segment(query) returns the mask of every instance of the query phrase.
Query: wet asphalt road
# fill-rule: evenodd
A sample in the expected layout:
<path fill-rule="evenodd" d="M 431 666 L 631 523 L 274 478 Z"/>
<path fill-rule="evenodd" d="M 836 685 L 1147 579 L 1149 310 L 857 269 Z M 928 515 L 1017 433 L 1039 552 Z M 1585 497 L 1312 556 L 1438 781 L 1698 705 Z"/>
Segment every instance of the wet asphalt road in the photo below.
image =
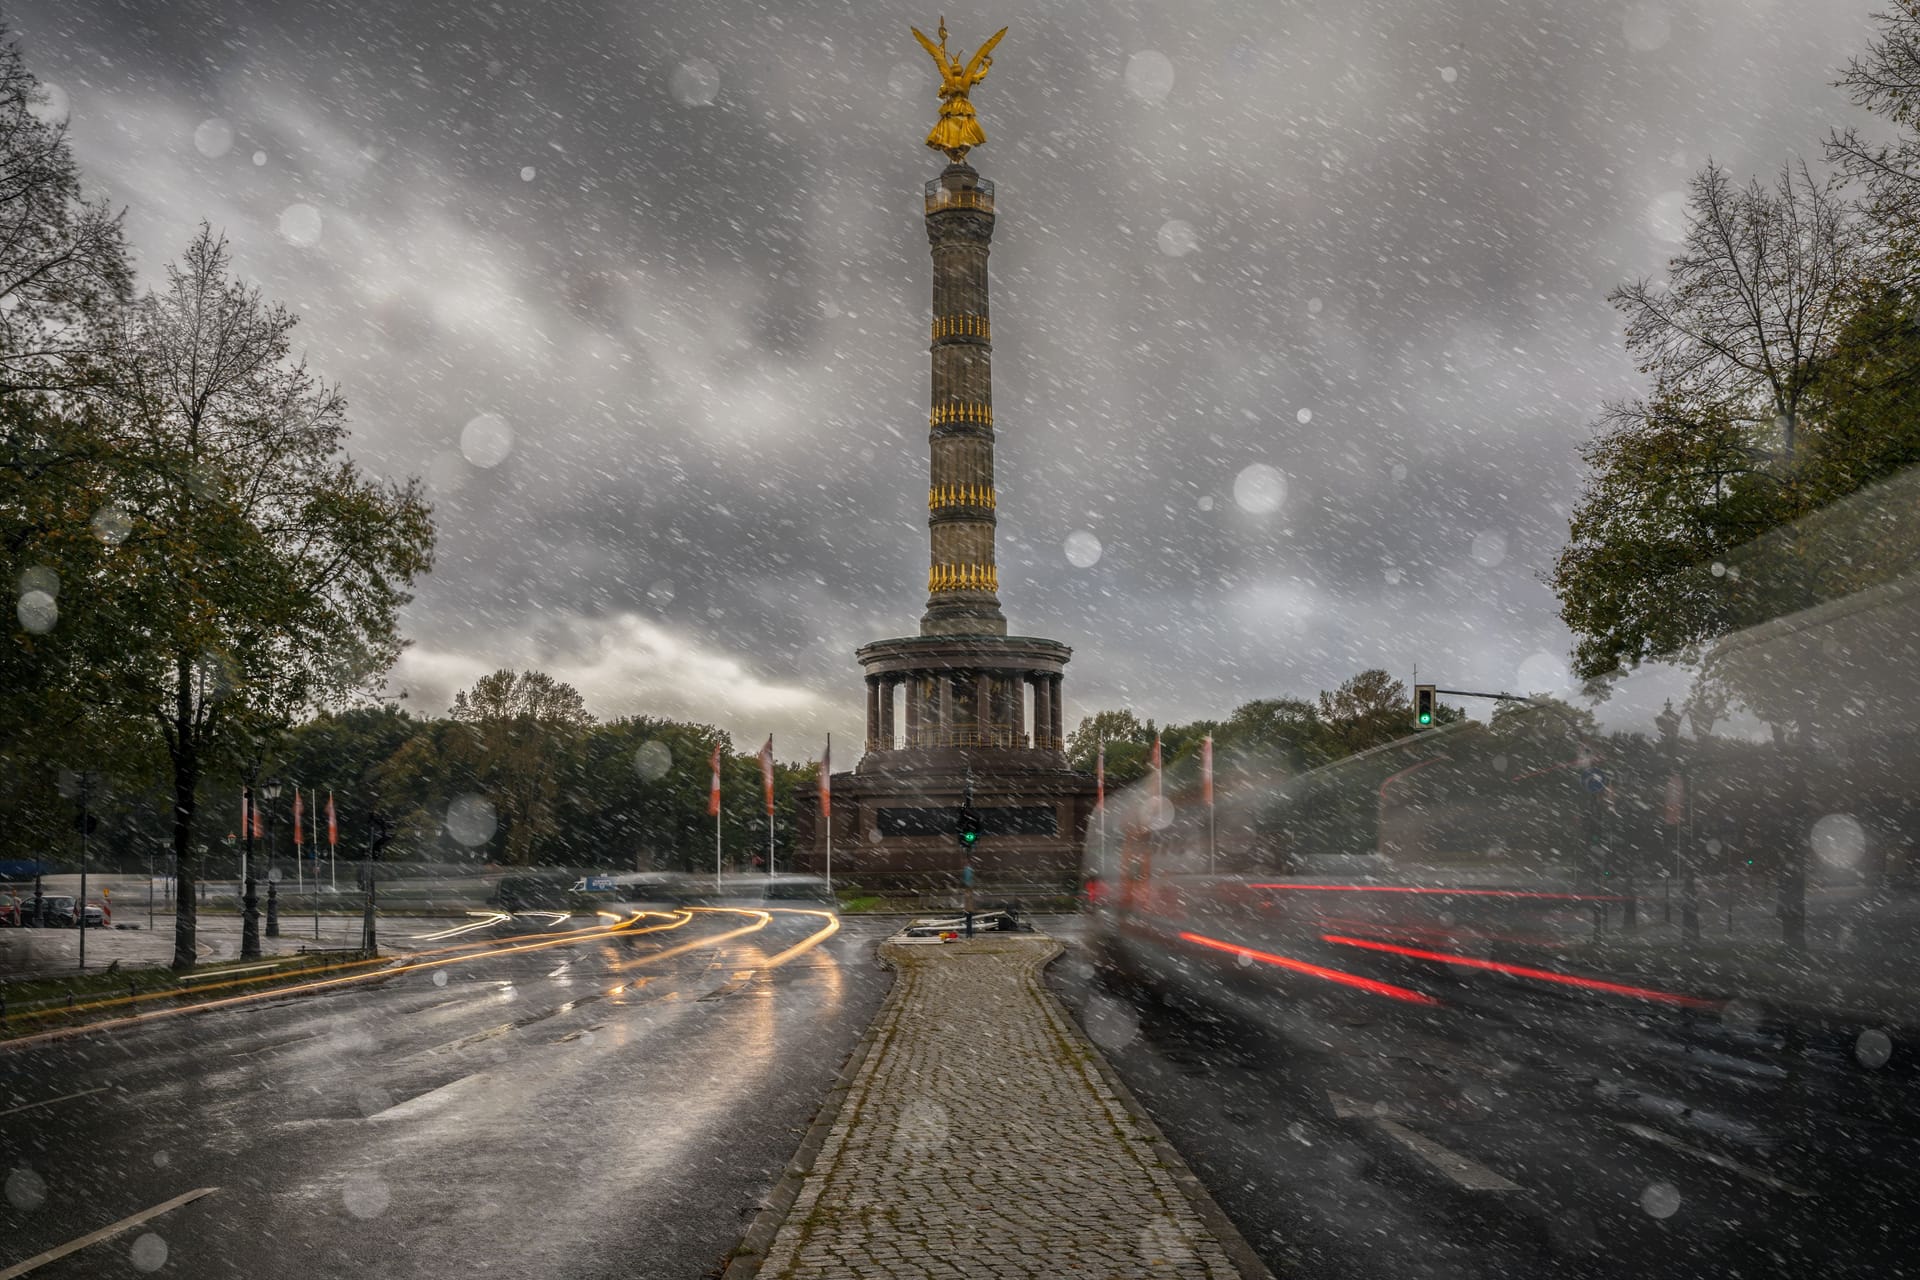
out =
<path fill-rule="evenodd" d="M 501 943 L 445 967 L 405 971 L 381 983 L 170 1018 L 36 1045 L 0 1046 L 0 1167 L 8 1177 L 0 1213 L 0 1269 L 199 1188 L 218 1190 L 31 1273 L 35 1280 L 146 1274 L 164 1253 L 164 1274 L 191 1276 L 570 1277 L 698 1277 L 716 1268 L 790 1156 L 889 983 L 871 954 L 884 925 L 855 921 L 809 950 L 781 955 L 824 927 L 822 915 L 780 911 L 762 925 L 753 913 L 700 912 L 674 928 L 500 955 Z"/>
<path fill-rule="evenodd" d="M 1502 980 L 1453 980 L 1411 967 L 1374 975 L 1436 993 L 1444 1003 L 1431 1009 L 1365 996 L 1317 1001 L 1285 986 L 1217 982 L 1193 969 L 1184 985 L 1115 975 L 1078 939 L 1049 973 L 1054 987 L 1275 1274 L 1335 1278 L 1723 1277 L 1920 1276 L 1920 1087 L 1911 1046 L 1896 1043 L 1891 1061 L 1873 1070 L 1860 1062 L 1855 1028 L 1789 1024 L 1770 1015 L 1651 1008 L 1637 1001 L 1522 991 Z M 1206 986 L 1212 998 L 1200 1004 L 1181 994 Z"/>

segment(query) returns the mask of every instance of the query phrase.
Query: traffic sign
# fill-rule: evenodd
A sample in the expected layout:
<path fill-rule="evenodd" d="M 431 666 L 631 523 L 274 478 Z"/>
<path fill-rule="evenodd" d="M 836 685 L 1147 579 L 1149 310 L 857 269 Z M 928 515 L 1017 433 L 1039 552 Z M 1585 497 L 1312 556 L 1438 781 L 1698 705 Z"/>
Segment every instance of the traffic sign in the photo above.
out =
<path fill-rule="evenodd" d="M 1597 794 L 1605 790 L 1607 785 L 1607 779 L 1603 771 L 1597 768 L 1589 768 L 1583 771 L 1582 780 L 1586 790 L 1591 793 Z"/>

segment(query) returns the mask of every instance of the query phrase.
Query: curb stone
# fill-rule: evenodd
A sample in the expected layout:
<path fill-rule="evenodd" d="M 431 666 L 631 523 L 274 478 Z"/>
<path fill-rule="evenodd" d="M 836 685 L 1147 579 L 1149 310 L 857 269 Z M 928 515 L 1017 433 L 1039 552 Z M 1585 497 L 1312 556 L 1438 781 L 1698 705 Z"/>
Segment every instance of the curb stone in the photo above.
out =
<path fill-rule="evenodd" d="M 1102 1052 L 1080 1031 L 1053 991 L 1043 980 L 1038 986 L 1045 998 L 1044 1004 L 1061 1034 L 1079 1050 L 1141 1131 L 1203 1224 L 1214 1236 L 1243 1280 L 1276 1280 L 1271 1271 L 1243 1237 L 1187 1163 L 1120 1078 Z M 1067 950 L 1062 944 L 1042 967 L 1042 973 Z"/>
<path fill-rule="evenodd" d="M 737 1245 L 730 1251 L 724 1270 L 716 1273 L 723 1280 L 751 1280 L 758 1272 L 777 1233 L 784 1224 L 873 1049 L 890 1029 L 894 989 L 891 984 L 875 1015 L 855 1046 L 817 1111 L 803 1139 Z M 877 963 L 898 978 L 898 973 L 885 954 L 880 939 L 870 944 Z"/>

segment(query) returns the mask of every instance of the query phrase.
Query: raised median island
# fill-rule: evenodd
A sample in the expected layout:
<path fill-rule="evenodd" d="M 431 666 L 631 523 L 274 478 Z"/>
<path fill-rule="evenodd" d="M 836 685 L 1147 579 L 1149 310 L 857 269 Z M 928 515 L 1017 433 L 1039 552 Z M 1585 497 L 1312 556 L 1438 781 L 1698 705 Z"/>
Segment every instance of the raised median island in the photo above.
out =
<path fill-rule="evenodd" d="M 882 944 L 882 957 L 898 971 L 896 983 L 843 1081 L 831 1119 L 824 1116 L 728 1271 L 729 1280 L 821 1280 L 871 1276 L 1255 1277 L 1267 1274 L 1144 1114 L 1129 1102 L 1039 979 L 1060 944 L 1047 937 L 993 935 L 935 945 Z"/>

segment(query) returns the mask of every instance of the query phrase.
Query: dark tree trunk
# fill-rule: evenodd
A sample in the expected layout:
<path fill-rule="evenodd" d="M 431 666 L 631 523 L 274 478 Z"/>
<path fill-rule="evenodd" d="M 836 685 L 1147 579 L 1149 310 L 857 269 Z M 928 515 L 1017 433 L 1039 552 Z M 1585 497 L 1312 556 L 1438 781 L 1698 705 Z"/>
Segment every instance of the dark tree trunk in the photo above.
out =
<path fill-rule="evenodd" d="M 193 839 L 199 768 L 192 710 L 189 664 L 182 662 L 178 671 L 179 683 L 173 727 L 172 757 L 173 773 L 173 845 L 177 885 L 174 953 L 170 967 L 176 970 L 192 969 L 197 959 L 197 881 L 200 861 Z"/>

